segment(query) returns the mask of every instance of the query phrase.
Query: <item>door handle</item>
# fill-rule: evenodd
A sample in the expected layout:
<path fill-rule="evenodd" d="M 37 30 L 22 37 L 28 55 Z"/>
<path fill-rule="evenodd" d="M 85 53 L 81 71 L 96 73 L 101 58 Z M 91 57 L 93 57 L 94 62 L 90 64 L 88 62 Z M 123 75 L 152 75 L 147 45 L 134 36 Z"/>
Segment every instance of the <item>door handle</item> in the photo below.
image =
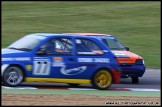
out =
<path fill-rule="evenodd" d="M 74 61 L 74 58 L 70 58 L 67 60 L 71 61 Z"/>

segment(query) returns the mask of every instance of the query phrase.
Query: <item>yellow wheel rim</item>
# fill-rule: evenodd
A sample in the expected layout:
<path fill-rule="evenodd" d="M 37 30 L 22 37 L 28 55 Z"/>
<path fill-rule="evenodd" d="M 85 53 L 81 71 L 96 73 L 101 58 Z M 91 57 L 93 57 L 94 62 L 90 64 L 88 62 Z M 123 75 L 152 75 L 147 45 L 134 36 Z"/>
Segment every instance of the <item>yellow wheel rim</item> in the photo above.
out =
<path fill-rule="evenodd" d="M 100 71 L 96 74 L 95 79 L 97 85 L 102 88 L 108 87 L 111 83 L 112 81 L 112 77 L 110 73 L 110 72 L 102 70 L 103 71 Z"/>

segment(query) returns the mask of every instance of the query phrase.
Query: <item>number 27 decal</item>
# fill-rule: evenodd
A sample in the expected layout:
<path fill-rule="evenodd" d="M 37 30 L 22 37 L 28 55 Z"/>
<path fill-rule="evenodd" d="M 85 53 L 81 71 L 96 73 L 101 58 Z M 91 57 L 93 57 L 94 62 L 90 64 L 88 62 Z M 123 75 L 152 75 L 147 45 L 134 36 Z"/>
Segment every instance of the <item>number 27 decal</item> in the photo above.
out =
<path fill-rule="evenodd" d="M 33 74 L 36 75 L 49 75 L 50 71 L 50 65 L 51 65 L 50 61 L 34 61 L 34 67 Z"/>

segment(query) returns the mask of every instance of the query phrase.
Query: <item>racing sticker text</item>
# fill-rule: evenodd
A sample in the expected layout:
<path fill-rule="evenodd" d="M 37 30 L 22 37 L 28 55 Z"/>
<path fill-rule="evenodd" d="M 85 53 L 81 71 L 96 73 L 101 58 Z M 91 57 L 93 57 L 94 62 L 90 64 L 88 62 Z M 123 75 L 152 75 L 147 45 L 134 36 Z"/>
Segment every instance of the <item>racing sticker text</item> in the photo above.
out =
<path fill-rule="evenodd" d="M 50 71 L 51 63 L 49 59 L 34 59 L 33 65 L 34 65 L 33 75 L 49 75 L 50 73 Z"/>
<path fill-rule="evenodd" d="M 5 61 L 30 61 L 32 59 L 29 57 L 17 57 L 13 58 L 7 57 L 9 58 L 3 58 L 0 60 Z"/>
<path fill-rule="evenodd" d="M 64 67 L 61 68 L 61 73 L 65 75 L 75 75 L 79 74 L 83 72 L 87 69 L 87 66 L 82 66 L 74 68 L 68 69 L 67 70 L 65 65 Z"/>
<path fill-rule="evenodd" d="M 91 62 L 104 63 L 109 63 L 110 61 L 110 59 L 108 58 L 78 58 L 78 62 Z"/>

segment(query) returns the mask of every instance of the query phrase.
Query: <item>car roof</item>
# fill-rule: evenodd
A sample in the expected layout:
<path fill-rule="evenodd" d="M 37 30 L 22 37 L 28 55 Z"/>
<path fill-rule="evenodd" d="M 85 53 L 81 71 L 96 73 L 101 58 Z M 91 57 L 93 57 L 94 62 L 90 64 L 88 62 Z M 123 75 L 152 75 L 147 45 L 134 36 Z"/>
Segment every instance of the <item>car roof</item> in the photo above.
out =
<path fill-rule="evenodd" d="M 65 34 L 57 33 L 59 34 L 55 33 L 33 33 L 35 34 L 31 34 L 29 35 L 38 36 L 42 36 L 46 37 L 55 36 L 65 36 Z"/>
<path fill-rule="evenodd" d="M 83 36 L 112 36 L 110 34 L 106 34 L 96 33 L 63 33 L 66 34 L 70 35 Z"/>
<path fill-rule="evenodd" d="M 82 37 L 92 37 L 98 39 L 110 37 L 112 37 L 112 35 L 107 34 L 93 33 L 33 33 L 35 34 L 30 34 L 28 35 L 34 36 L 41 37 L 39 38 L 44 37 L 50 37 L 51 38 L 55 36 L 66 36 L 71 37 L 69 36 L 74 37 L 78 36 L 79 38 L 79 36 Z"/>

